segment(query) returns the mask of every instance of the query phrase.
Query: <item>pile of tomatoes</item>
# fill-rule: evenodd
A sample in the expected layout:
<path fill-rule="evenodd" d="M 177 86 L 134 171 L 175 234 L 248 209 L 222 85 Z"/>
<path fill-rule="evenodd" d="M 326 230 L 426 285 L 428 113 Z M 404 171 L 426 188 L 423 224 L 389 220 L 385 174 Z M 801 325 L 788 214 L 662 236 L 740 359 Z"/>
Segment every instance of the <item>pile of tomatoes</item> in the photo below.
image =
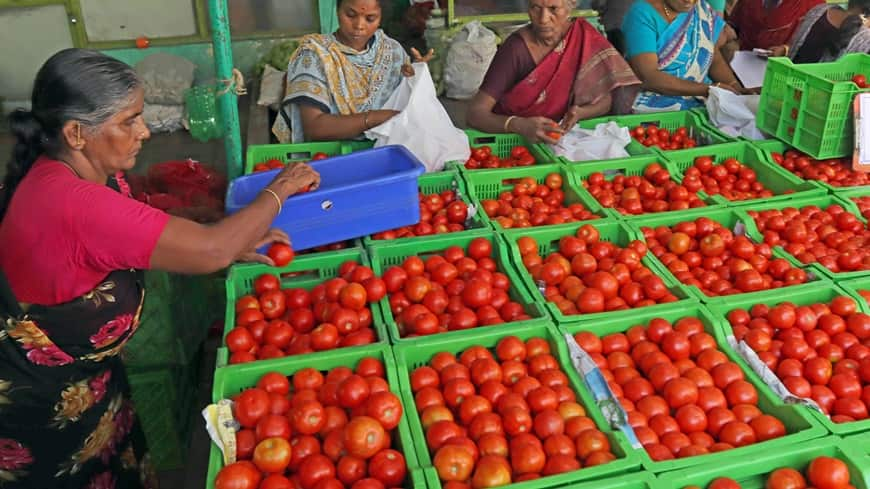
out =
<path fill-rule="evenodd" d="M 341 265 L 338 277 L 330 279 L 308 291 L 301 288 L 281 289 L 280 279 L 275 275 L 263 274 L 253 282 L 253 294 L 240 297 L 235 304 L 236 316 L 235 326 L 227 335 L 225 341 L 230 353 L 229 364 L 240 363 L 373 343 L 378 340 L 372 326 L 372 314 L 368 305 L 377 302 L 387 294 L 384 282 L 368 267 L 349 261 Z"/>
<path fill-rule="evenodd" d="M 537 163 L 534 157 L 525 146 L 516 146 L 511 149 L 509 156 L 502 158 L 492 152 L 492 148 L 488 146 L 482 146 L 477 148 L 472 148 L 470 157 L 465 163 L 465 168 L 470 170 L 481 169 L 492 169 L 531 166 Z"/>
<path fill-rule="evenodd" d="M 608 181 L 602 172 L 593 172 L 581 183 L 598 201 L 602 206 L 615 209 L 621 213 L 633 215 L 680 210 L 706 206 L 696 193 L 697 189 L 691 189 L 687 186 L 672 182 L 670 172 L 658 163 L 652 163 L 645 167 L 642 175 L 625 176 L 619 174 Z"/>
<path fill-rule="evenodd" d="M 627 412 L 630 425 L 651 459 L 657 461 L 688 457 L 740 447 L 784 436 L 787 428 L 776 417 L 762 413 L 758 406 L 758 394 L 754 385 L 746 380 L 740 367 L 719 350 L 714 336 L 706 332 L 700 319 L 689 315 L 673 323 L 661 318 L 651 319 L 648 324 L 635 325 L 623 333 L 616 333 L 602 337 L 587 331 L 576 333 L 575 340 L 595 361 L 614 393 Z"/>
<path fill-rule="evenodd" d="M 787 260 L 779 258 L 773 259 L 771 246 L 764 244 L 756 244 L 745 236 L 738 235 L 709 218 L 702 217 L 692 221 L 682 222 L 670 227 L 661 226 L 654 229 L 647 227 L 641 228 L 650 250 L 682 284 L 697 286 L 706 296 L 719 296 L 759 291 L 804 283 L 808 277 L 804 270 L 793 267 Z"/>
<path fill-rule="evenodd" d="M 757 180 L 756 172 L 743 164 L 735 158 L 727 158 L 720 164 L 716 165 L 711 156 L 702 156 L 694 159 L 693 165 L 684 171 L 683 185 L 693 191 L 702 190 L 710 195 L 721 195 L 730 201 L 735 201 L 771 197 L 774 193 Z"/>
<path fill-rule="evenodd" d="M 586 414 L 584 407 L 577 403 L 575 394 L 557 360 L 551 353 L 550 344 L 544 338 L 531 338 L 524 342 L 514 335 L 500 339 L 493 352 L 482 346 L 472 346 L 457 356 L 446 352 L 437 353 L 426 366 L 419 367 L 410 374 L 411 386 L 435 469 L 446 489 L 490 488 L 608 463 L 616 458 L 611 450 L 609 439 Z"/>
<path fill-rule="evenodd" d="M 402 487 L 407 471 L 405 458 L 402 453 L 391 448 L 391 438 L 403 415 L 402 403 L 392 392 L 384 377 L 384 365 L 376 358 L 369 357 L 361 359 L 355 370 L 338 366 L 325 374 L 313 368 L 299 370 L 289 379 L 281 373 L 269 372 L 262 376 L 255 387 L 244 390 L 234 400 L 234 417 L 242 427 L 236 434 L 237 462 L 226 466 L 220 470 L 215 481 L 215 489 L 384 489 Z"/>
<path fill-rule="evenodd" d="M 671 133 L 668 129 L 660 128 L 655 125 L 649 125 L 645 126 L 641 125 L 634 128 L 630 131 L 633 138 L 642 144 L 647 147 L 657 147 L 663 150 L 675 150 L 693 148 L 697 146 L 696 140 L 689 135 L 689 130 L 685 127 L 679 127 Z"/>
<path fill-rule="evenodd" d="M 806 179 L 824 182 L 836 187 L 840 187 L 870 185 L 870 174 L 853 170 L 851 157 L 847 158 L 824 160 L 816 160 L 796 150 L 788 150 L 784 155 L 777 153 L 770 153 L 775 162 L 796 175 Z"/>
<path fill-rule="evenodd" d="M 539 254 L 538 242 L 527 236 L 521 237 L 517 241 L 523 264 L 536 283 L 542 284 L 544 297 L 566 315 L 597 313 L 635 308 L 676 301 L 677 297 L 669 291 L 663 281 L 641 262 L 647 251 L 646 246 L 639 241 L 632 241 L 626 248 L 621 248 L 610 242 L 601 240 L 599 230 L 590 224 L 583 224 L 573 236 L 569 235 L 559 239 L 559 248 L 544 259 Z"/>
<path fill-rule="evenodd" d="M 850 483 L 850 476 L 849 469 L 845 462 L 837 458 L 824 456 L 820 456 L 812 460 L 805 470 L 806 478 L 800 471 L 788 467 L 780 468 L 770 473 L 766 479 L 764 488 L 769 489 L 798 489 L 810 487 L 821 489 L 851 489 L 855 488 Z M 742 489 L 741 485 L 733 479 L 726 477 L 716 479 L 707 485 L 705 489 Z M 700 486 L 687 486 L 682 489 L 700 489 Z"/>
<path fill-rule="evenodd" d="M 551 173 L 539 184 L 533 177 L 525 177 L 507 183 L 514 186 L 510 190 L 500 193 L 497 200 L 492 199 L 482 200 L 481 205 L 487 216 L 495 221 L 503 228 L 516 228 L 559 224 L 600 218 L 580 203 L 575 203 L 564 206 L 565 194 L 563 190 L 563 176 L 559 173 Z"/>
<path fill-rule="evenodd" d="M 492 243 L 486 238 L 479 237 L 472 240 L 467 247 L 467 251 L 458 246 L 451 246 L 439 254 L 433 254 L 424 260 L 417 256 L 410 256 L 399 266 L 394 266 L 386 270 L 383 275 L 390 306 L 401 337 L 420 336 L 530 319 L 522 305 L 512 300 L 508 294 L 511 284 L 507 275 L 498 271 L 492 256 Z"/>
<path fill-rule="evenodd" d="M 419 193 L 420 219 L 419 224 L 378 233 L 372 235 L 372 239 L 381 240 L 388 240 L 408 237 L 450 233 L 465 230 L 465 224 L 468 217 L 468 205 L 460 199 L 453 190 L 447 190 L 440 193 L 427 194 Z"/>
<path fill-rule="evenodd" d="M 866 219 L 870 218 L 870 196 L 864 196 L 860 197 L 857 197 L 850 199 L 856 203 L 863 217 Z"/>
<path fill-rule="evenodd" d="M 286 163 L 278 159 L 273 158 L 264 162 L 258 163 L 254 165 L 253 171 L 254 173 L 268 171 L 274 169 L 281 169 L 285 167 Z M 318 152 L 313 154 L 310 161 L 314 161 L 326 159 L 330 156 L 322 152 Z"/>
<path fill-rule="evenodd" d="M 825 413 L 831 415 L 834 422 L 845 422 L 866 419 L 870 408 L 870 315 L 858 311 L 855 299 L 839 295 L 829 303 L 800 306 L 784 302 L 773 307 L 757 304 L 749 310 L 737 309 L 730 311 L 728 317 L 736 339 L 745 341 L 768 367 L 779 376 L 786 388 L 797 397 L 813 399 Z"/>
<path fill-rule="evenodd" d="M 747 212 L 754 220 L 759 231 L 763 233 L 765 243 L 771 246 L 782 246 L 785 250 L 804 264 L 818 262 L 832 272 L 848 272 L 862 270 L 870 270 L 870 229 L 853 214 L 845 210 L 838 203 L 821 210 L 818 206 L 810 205 L 799 209 L 788 207 L 781 210 L 753 211 Z"/>

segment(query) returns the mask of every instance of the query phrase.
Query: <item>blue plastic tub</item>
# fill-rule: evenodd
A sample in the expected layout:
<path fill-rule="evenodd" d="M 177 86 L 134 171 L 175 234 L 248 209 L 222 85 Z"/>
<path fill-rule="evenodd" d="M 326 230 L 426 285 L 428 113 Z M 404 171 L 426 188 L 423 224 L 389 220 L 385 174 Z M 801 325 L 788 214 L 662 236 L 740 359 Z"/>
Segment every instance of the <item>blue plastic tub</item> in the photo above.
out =
<path fill-rule="evenodd" d="M 299 251 L 344 240 L 351 239 L 419 222 L 418 178 L 426 168 L 403 146 L 386 146 L 308 163 L 321 174 L 321 186 L 315 191 L 290 197 L 284 203 L 282 211 L 272 225 L 290 234 L 294 249 Z M 280 170 L 274 170 L 240 177 L 231 182 L 227 192 L 226 207 L 228 215 L 237 212 L 253 200 Z"/>

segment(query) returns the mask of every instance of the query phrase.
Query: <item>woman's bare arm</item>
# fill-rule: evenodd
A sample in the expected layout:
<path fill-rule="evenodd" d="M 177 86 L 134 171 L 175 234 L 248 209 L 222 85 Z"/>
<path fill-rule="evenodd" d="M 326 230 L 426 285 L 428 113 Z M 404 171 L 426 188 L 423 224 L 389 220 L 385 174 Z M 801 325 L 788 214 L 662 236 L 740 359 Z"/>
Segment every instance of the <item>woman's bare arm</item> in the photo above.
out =
<path fill-rule="evenodd" d="M 229 266 L 235 259 L 247 252 L 266 234 L 278 211 L 278 203 L 271 193 L 263 190 L 252 203 L 237 213 L 227 217 L 212 225 L 204 225 L 178 217 L 171 217 L 159 238 L 150 260 L 151 268 L 183 273 L 210 273 Z M 267 188 L 275 193 L 282 202 L 305 187 L 319 185 L 319 175 L 307 165 L 297 164 L 286 167 Z"/>
<path fill-rule="evenodd" d="M 301 103 L 299 107 L 305 138 L 310 141 L 331 141 L 357 138 L 367 130 L 384 123 L 399 112 L 391 110 L 375 110 L 357 114 L 341 115 L 327 113 L 315 106 Z"/>

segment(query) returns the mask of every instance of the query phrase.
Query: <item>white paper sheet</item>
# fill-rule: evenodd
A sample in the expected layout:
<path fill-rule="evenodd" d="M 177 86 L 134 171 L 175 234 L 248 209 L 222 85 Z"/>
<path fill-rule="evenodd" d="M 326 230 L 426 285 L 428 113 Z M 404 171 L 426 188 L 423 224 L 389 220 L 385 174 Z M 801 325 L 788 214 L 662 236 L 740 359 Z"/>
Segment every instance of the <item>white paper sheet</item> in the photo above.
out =
<path fill-rule="evenodd" d="M 858 95 L 860 112 L 857 118 L 857 131 L 856 129 L 857 144 L 860 150 L 859 155 L 859 164 L 866 165 L 870 162 L 870 94 L 864 93 Z"/>
<path fill-rule="evenodd" d="M 730 65 L 736 75 L 744 86 L 748 88 L 755 88 L 763 85 L 766 69 L 767 59 L 759 56 L 750 51 L 739 51 L 735 53 Z"/>

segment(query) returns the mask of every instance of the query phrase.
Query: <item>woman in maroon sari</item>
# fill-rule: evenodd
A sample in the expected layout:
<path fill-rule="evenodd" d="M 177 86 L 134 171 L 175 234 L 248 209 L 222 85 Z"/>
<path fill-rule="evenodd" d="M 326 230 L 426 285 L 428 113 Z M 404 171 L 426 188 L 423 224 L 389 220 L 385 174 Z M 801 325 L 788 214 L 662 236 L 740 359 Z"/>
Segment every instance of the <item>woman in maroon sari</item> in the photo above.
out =
<path fill-rule="evenodd" d="M 471 102 L 467 118 L 468 126 L 490 133 L 518 133 L 532 142 L 556 143 L 554 136 L 570 129 L 580 120 L 615 112 L 627 112 L 640 84 L 628 64 L 605 38 L 586 21 L 570 17 L 575 0 L 528 0 L 530 24 L 508 37 L 500 47 L 477 94 Z"/>

